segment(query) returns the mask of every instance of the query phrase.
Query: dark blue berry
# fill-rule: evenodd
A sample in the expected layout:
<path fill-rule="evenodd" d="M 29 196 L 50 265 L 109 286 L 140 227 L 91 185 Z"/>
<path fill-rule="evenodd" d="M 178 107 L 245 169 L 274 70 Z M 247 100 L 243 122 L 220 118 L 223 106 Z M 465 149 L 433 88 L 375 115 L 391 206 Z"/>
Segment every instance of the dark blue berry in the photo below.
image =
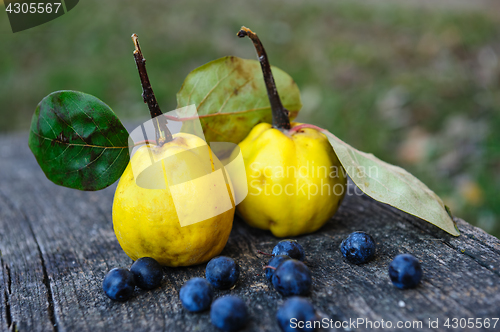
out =
<path fill-rule="evenodd" d="M 287 240 L 283 240 L 278 243 L 273 249 L 272 253 L 274 256 L 281 255 L 286 255 L 290 257 L 291 258 L 296 259 L 302 261 L 304 261 L 305 257 L 304 249 L 303 248 L 297 241 L 288 239 Z"/>
<path fill-rule="evenodd" d="M 271 258 L 267 264 L 267 266 L 270 266 L 275 268 L 279 265 L 284 261 L 290 259 L 290 257 L 286 255 L 278 255 L 272 258 Z M 266 268 L 265 271 L 266 278 L 270 281 L 271 281 L 275 270 L 270 268 Z"/>
<path fill-rule="evenodd" d="M 301 331 L 315 331 L 314 322 L 318 320 L 313 306 L 307 299 L 299 297 L 291 297 L 278 309 L 277 316 L 278 323 L 282 331 L 286 332 Z"/>
<path fill-rule="evenodd" d="M 209 261 L 206 268 L 205 275 L 206 273 L 206 278 L 215 288 L 222 289 L 229 289 L 235 284 L 239 277 L 239 265 L 232 259 L 228 257 L 223 256 L 219 256 Z"/>
<path fill-rule="evenodd" d="M 272 278 L 272 282 L 275 289 L 284 296 L 301 295 L 307 295 L 310 290 L 312 282 L 310 270 L 305 264 L 300 261 L 293 259 L 289 259 L 281 263 L 276 269 Z"/>
<path fill-rule="evenodd" d="M 407 254 L 403 254 L 396 256 L 389 266 L 389 275 L 393 284 L 397 287 L 401 289 L 413 288 L 418 285 L 423 275 L 423 271 L 419 262 L 413 255 Z"/>
<path fill-rule="evenodd" d="M 354 264 L 360 264 L 365 263 L 369 261 L 374 257 L 376 245 L 374 239 L 368 234 L 364 232 L 352 232 L 341 244 L 341 251 L 344 257 L 350 262 Z"/>
<path fill-rule="evenodd" d="M 180 291 L 180 299 L 183 305 L 188 311 L 195 312 L 200 312 L 208 309 L 212 302 L 214 294 L 213 289 L 211 285 L 206 279 L 202 278 L 192 278 L 183 285 Z"/>
<path fill-rule="evenodd" d="M 104 279 L 103 284 L 103 289 L 106 295 L 111 299 L 117 301 L 125 301 L 130 298 L 134 291 L 135 285 L 134 277 L 132 273 L 128 270 L 123 268 L 114 268 L 108 272 Z"/>
<path fill-rule="evenodd" d="M 133 263 L 130 270 L 134 275 L 136 285 L 140 288 L 148 290 L 153 289 L 160 286 L 163 276 L 163 271 L 161 266 L 155 259 L 148 257 L 142 257 Z"/>
<path fill-rule="evenodd" d="M 231 332 L 240 330 L 245 324 L 247 320 L 247 307 L 244 301 L 235 296 L 224 296 L 214 301 L 211 308 L 210 315 L 212 324 L 223 331 Z"/>

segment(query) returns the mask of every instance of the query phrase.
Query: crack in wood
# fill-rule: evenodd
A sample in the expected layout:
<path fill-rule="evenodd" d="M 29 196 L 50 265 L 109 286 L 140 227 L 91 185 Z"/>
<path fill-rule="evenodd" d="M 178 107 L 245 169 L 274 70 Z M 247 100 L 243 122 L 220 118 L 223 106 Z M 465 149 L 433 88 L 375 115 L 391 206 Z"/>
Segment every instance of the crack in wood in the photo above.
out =
<path fill-rule="evenodd" d="M 44 258 L 41 249 L 34 231 L 32 227 L 29 219 L 26 214 L 11 201 L 10 197 L 1 191 L 0 192 L 0 196 L 3 196 L 5 202 L 13 211 L 17 211 L 20 213 L 27 224 L 31 233 L 37 248 L 41 262 L 43 277 L 42 282 L 47 290 L 47 297 L 48 305 L 47 309 L 50 321 L 53 328 L 54 332 L 58 332 L 58 326 L 55 315 L 54 308 L 54 300 L 46 267 Z M 10 304 L 8 302 L 9 297 L 6 295 L 6 309 L 8 320 L 12 321 L 12 325 L 9 323 L 11 331 L 16 331 L 16 325 L 11 316 L 10 308 Z M 6 268 L 8 275 L 8 290 L 9 296 L 11 293 L 11 285 L 10 268 L 3 263 L 3 258 L 1 258 L 1 263 Z"/>
<path fill-rule="evenodd" d="M 7 282 L 6 281 L 7 287 L 8 288 L 4 290 L 4 294 L 5 302 L 4 300 L 6 318 L 6 322 L 9 329 L 15 331 L 15 329 L 16 325 L 14 320 L 13 319 L 10 307 L 11 284 L 11 276 L 10 267 L 3 260 L 3 258 L 0 258 L 1 263 L 3 267 L 6 272 Z"/>
<path fill-rule="evenodd" d="M 5 299 L 4 304 L 5 308 L 6 320 L 7 326 L 10 330 L 13 325 L 15 328 L 15 322 L 13 322 L 13 319 L 10 308 L 9 295 L 7 291 L 4 291 L 4 295 Z"/>
<path fill-rule="evenodd" d="M 32 235 L 38 251 L 41 262 L 43 277 L 42 282 L 47 290 L 47 297 L 48 305 L 47 309 L 50 321 L 53 327 L 54 332 L 58 332 L 58 325 L 55 317 L 54 306 L 54 300 L 47 271 L 45 262 L 42 251 L 29 220 L 23 211 L 19 210 L 22 215 L 27 223 Z"/>
<path fill-rule="evenodd" d="M 11 291 L 11 276 L 10 267 L 6 264 L 3 262 L 3 258 L 2 260 L 2 264 L 7 272 L 8 282 L 7 280 L 8 290 L 8 291 L 9 296 L 12 292 Z"/>
<path fill-rule="evenodd" d="M 460 249 L 457 247 L 448 242 L 443 240 L 442 242 L 449 247 L 466 256 L 467 256 L 472 259 L 481 266 L 492 272 L 498 276 L 500 277 L 500 272 L 495 270 L 496 269 L 491 268 L 491 266 L 481 260 L 475 256 L 475 255 L 464 249 Z"/>
<path fill-rule="evenodd" d="M 468 237 L 470 239 L 479 243 L 485 247 L 489 249 L 493 252 L 499 255 L 500 255 L 500 250 L 497 249 L 481 240 L 474 236 L 470 234 L 464 233 L 466 232 L 461 232 L 461 235 Z"/>

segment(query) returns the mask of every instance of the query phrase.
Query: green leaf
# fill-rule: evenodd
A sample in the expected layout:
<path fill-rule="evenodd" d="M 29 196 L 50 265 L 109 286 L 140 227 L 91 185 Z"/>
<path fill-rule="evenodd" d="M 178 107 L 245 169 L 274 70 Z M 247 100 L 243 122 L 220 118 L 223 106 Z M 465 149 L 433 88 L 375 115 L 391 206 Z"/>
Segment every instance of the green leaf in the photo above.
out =
<path fill-rule="evenodd" d="M 112 184 L 121 176 L 129 161 L 128 138 L 128 132 L 111 109 L 104 103 L 95 97 L 81 92 L 71 91 L 58 91 L 50 94 L 39 103 L 32 118 L 29 141 L 29 146 L 35 157 L 48 179 L 59 185 L 81 190 L 100 190 Z"/>
<path fill-rule="evenodd" d="M 402 168 L 387 163 L 377 158 L 372 154 L 361 152 L 342 141 L 330 132 L 316 127 L 327 136 L 337 156 L 347 173 L 356 185 L 366 194 L 376 200 L 385 203 L 405 212 L 425 220 L 455 236 L 460 236 L 459 231 L 449 213 L 442 200 L 422 182 Z"/>
<path fill-rule="evenodd" d="M 244 139 L 255 125 L 261 122 L 272 122 L 272 114 L 263 78 L 261 67 L 258 61 L 229 56 L 212 61 L 192 71 L 187 77 L 177 95 L 178 108 L 195 104 L 207 142 L 229 142 L 238 143 Z M 302 105 L 300 99 L 300 92 L 294 80 L 286 73 L 275 67 L 271 67 L 283 105 L 290 111 L 290 119 L 295 118 Z"/>

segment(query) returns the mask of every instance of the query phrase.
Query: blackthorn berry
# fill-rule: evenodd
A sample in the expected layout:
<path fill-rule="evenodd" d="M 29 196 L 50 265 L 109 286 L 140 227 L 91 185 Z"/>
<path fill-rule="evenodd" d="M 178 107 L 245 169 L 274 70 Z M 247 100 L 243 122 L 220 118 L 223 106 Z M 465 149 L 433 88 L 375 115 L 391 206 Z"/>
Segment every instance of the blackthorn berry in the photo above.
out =
<path fill-rule="evenodd" d="M 281 263 L 274 272 L 272 279 L 273 286 L 278 292 L 284 296 L 301 295 L 306 295 L 309 293 L 312 283 L 311 274 L 309 269 L 303 262 L 293 259 L 289 259 Z"/>
<path fill-rule="evenodd" d="M 163 271 L 161 266 L 155 259 L 148 257 L 142 257 L 133 263 L 130 270 L 134 275 L 136 285 L 141 288 L 148 290 L 153 289 L 161 285 L 161 283 L 163 276 Z"/>
<path fill-rule="evenodd" d="M 297 241 L 288 239 L 287 240 L 283 240 L 278 243 L 273 249 L 272 253 L 274 256 L 281 255 L 286 255 L 290 257 L 291 258 L 296 259 L 302 261 L 304 261 L 305 257 L 304 249 L 303 248 Z"/>
<path fill-rule="evenodd" d="M 267 266 L 274 267 L 275 269 L 279 265 L 284 261 L 290 259 L 290 257 L 286 255 L 278 255 L 272 258 L 271 258 L 267 264 Z M 265 271 L 266 278 L 270 281 L 271 281 L 275 270 L 271 268 L 266 268 Z"/>
<path fill-rule="evenodd" d="M 211 285 L 206 279 L 202 278 L 192 278 L 183 285 L 180 291 L 180 299 L 183 305 L 188 311 L 195 312 L 200 312 L 208 309 L 211 305 L 214 293 Z"/>
<path fill-rule="evenodd" d="M 368 234 L 364 232 L 352 232 L 346 239 L 342 241 L 340 249 L 344 257 L 350 262 L 354 264 L 360 264 L 365 263 L 369 261 L 374 257 L 375 253 L 375 247 L 376 247 L 374 239 Z"/>
<path fill-rule="evenodd" d="M 229 289 L 235 284 L 239 277 L 239 265 L 232 259 L 228 257 L 223 256 L 219 256 L 210 260 L 206 267 L 206 278 L 215 288 L 222 289 Z"/>
<path fill-rule="evenodd" d="M 401 289 L 413 288 L 418 285 L 423 275 L 423 271 L 419 262 L 413 255 L 409 254 L 400 254 L 394 258 L 389 267 L 389 275 L 391 280 L 395 286 Z"/>
<path fill-rule="evenodd" d="M 317 317 L 313 306 L 307 299 L 299 297 L 291 297 L 285 301 L 283 305 L 278 309 L 277 316 L 277 320 L 281 330 L 285 332 L 302 331 L 315 331 L 314 323 L 317 319 Z M 298 328 L 298 326 L 303 326 L 303 328 Z"/>
<path fill-rule="evenodd" d="M 135 287 L 135 283 L 133 274 L 129 270 L 122 268 L 114 268 L 108 272 L 103 281 L 103 289 L 106 295 L 111 299 L 117 301 L 125 301 L 130 298 L 133 293 Z"/>
<path fill-rule="evenodd" d="M 212 324 L 223 331 L 231 332 L 240 330 L 245 324 L 247 320 L 247 307 L 244 301 L 235 296 L 224 296 L 214 301 L 211 308 L 210 315 Z"/>

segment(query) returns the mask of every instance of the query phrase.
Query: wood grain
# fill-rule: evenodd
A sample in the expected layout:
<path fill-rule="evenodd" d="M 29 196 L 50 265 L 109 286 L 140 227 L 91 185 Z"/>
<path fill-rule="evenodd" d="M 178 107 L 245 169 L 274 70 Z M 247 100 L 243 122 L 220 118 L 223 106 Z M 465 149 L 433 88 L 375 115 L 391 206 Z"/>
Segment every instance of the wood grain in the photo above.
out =
<path fill-rule="evenodd" d="M 101 285 L 106 272 L 114 267 L 128 267 L 132 262 L 120 248 L 112 229 L 111 208 L 115 186 L 96 192 L 82 192 L 57 186 L 46 179 L 27 147 L 27 133 L 0 136 L 0 231 L 1 269 L 0 298 L 1 306 L 0 327 L 1 331 L 136 331 L 140 330 L 163 331 L 217 331 L 210 325 L 209 313 L 193 314 L 184 310 L 178 298 L 178 292 L 183 283 L 193 276 L 204 276 L 204 264 L 186 268 L 164 268 L 165 275 L 161 288 L 149 292 L 137 290 L 132 299 L 125 303 L 114 303 L 103 294 Z M 487 318 L 500 317 L 500 241 L 460 219 L 456 221 L 462 234 L 458 239 L 448 235 L 429 224 L 362 195 L 347 196 L 335 217 L 317 233 L 296 238 L 306 250 L 306 262 L 313 274 L 313 288 L 310 298 L 322 317 L 338 321 L 361 318 L 377 321 L 423 321 L 423 330 L 428 330 L 428 319 L 439 319 L 441 331 L 446 318 Z M 255 251 L 260 250 L 270 252 L 278 240 L 268 232 L 252 229 L 236 218 L 229 241 L 222 254 L 235 258 L 241 266 L 241 277 L 235 288 L 228 291 L 216 291 L 216 297 L 230 293 L 242 297 L 249 306 L 250 319 L 244 331 L 279 331 L 274 315 L 283 299 L 264 278 L 262 268 L 268 259 Z M 414 254 L 422 263 L 425 275 L 420 286 L 412 290 L 402 291 L 392 286 L 387 274 L 387 267 L 394 256 L 405 252 Z M 356 229 L 366 231 L 375 238 L 378 246 L 376 258 L 367 264 L 358 267 L 344 261 L 338 248 L 343 238 Z"/>

